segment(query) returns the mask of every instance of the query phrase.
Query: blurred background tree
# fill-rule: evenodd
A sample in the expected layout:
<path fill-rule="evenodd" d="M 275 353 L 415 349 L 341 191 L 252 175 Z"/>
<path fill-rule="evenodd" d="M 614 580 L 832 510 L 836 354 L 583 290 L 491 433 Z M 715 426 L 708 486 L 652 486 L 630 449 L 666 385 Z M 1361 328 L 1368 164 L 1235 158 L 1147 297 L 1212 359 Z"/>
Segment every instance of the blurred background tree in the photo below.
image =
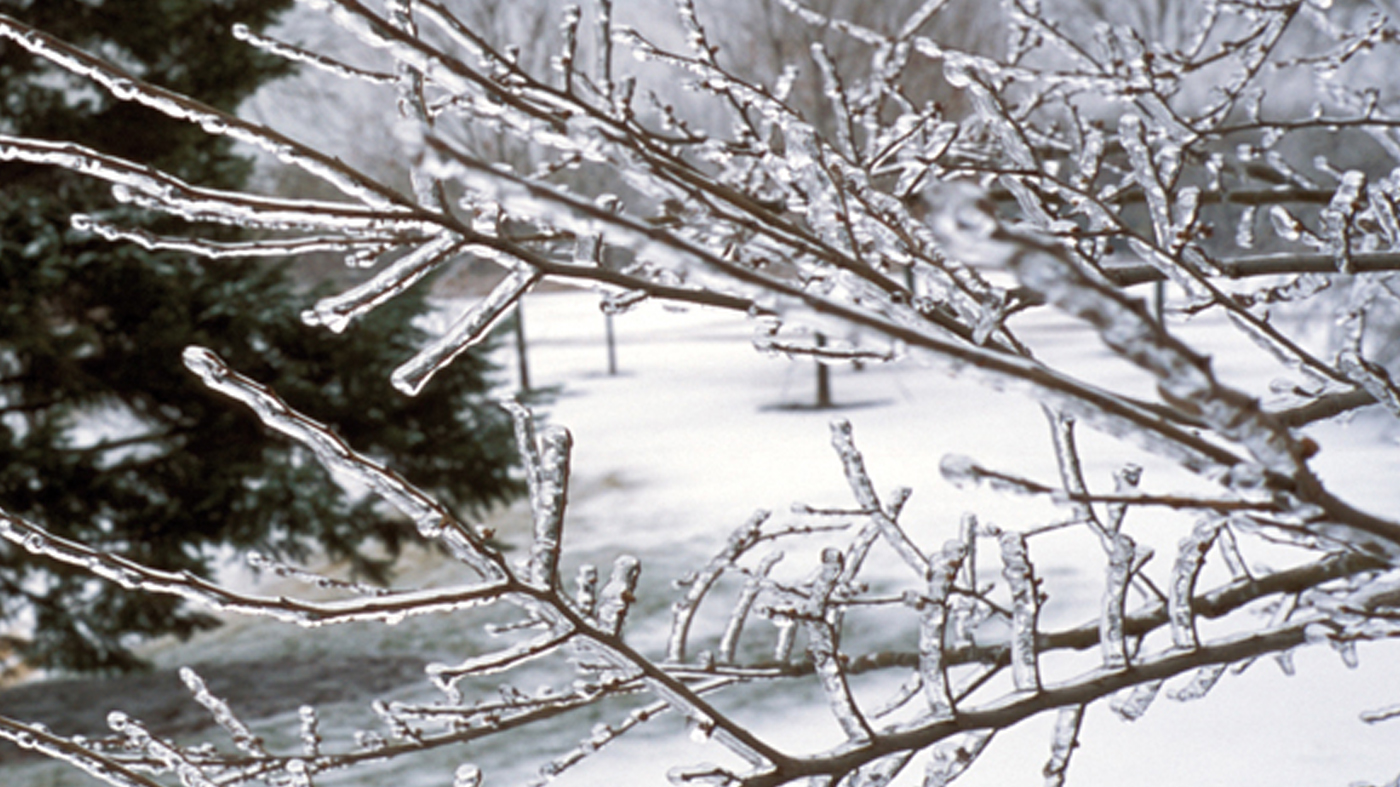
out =
<path fill-rule="evenodd" d="M 509 421 L 488 400 L 492 367 L 482 356 L 463 357 L 417 398 L 402 397 L 389 386 L 390 373 L 423 337 L 411 321 L 425 306 L 423 289 L 384 307 L 340 336 L 302 326 L 298 313 L 316 297 L 293 284 L 284 267 L 246 261 L 206 261 L 97 240 L 69 228 L 75 209 L 169 233 L 171 221 L 142 219 L 135 207 L 114 205 L 107 187 L 54 168 L 5 164 L 0 170 L 0 495 L 14 512 L 41 522 L 53 532 L 169 569 L 209 574 L 224 546 L 295 557 L 319 547 L 372 579 L 382 579 L 406 532 L 371 502 L 343 489 L 301 449 L 266 437 L 255 418 L 208 394 L 181 365 L 180 352 L 192 342 L 209 347 L 284 396 L 292 405 L 334 425 L 346 439 L 467 512 L 509 500 L 518 491 Z M 238 21 L 257 31 L 273 22 L 292 0 L 106 0 L 0 0 L 0 10 L 105 57 L 144 79 L 230 110 L 263 83 L 288 73 L 287 65 L 233 39 L 229 28 Z M 83 670 L 139 667 L 130 648 L 144 636 L 189 634 L 217 623 L 172 599 L 136 595 L 0 544 L 0 642 L 7 664 Z M 237 188 L 251 175 L 251 163 L 222 139 L 111 97 L 13 47 L 0 46 L 0 131 L 54 139 L 76 139 L 105 152 L 150 164 L 207 187 Z M 241 230 L 214 228 L 228 240 Z"/>

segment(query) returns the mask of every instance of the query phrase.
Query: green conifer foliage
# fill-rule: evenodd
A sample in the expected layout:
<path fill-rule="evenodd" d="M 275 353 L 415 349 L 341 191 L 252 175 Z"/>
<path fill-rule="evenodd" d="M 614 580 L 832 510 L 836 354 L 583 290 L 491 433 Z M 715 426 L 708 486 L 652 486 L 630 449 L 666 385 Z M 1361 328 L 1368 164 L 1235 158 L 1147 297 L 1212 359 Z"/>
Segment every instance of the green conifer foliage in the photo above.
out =
<path fill-rule="evenodd" d="M 404 398 L 389 385 L 390 372 L 424 337 L 407 325 L 424 306 L 422 294 L 396 299 L 339 336 L 301 324 L 299 315 L 317 296 L 294 288 L 283 269 L 263 263 L 200 260 L 96 240 L 69 227 L 69 215 L 82 210 L 166 233 L 182 231 L 180 223 L 143 216 L 115 202 L 106 187 L 57 169 L 10 164 L 0 167 L 0 498 L 11 512 L 33 519 L 61 535 L 168 569 L 209 573 L 223 545 L 291 555 L 319 546 L 375 578 L 387 567 L 362 551 L 378 541 L 394 550 L 410 531 L 373 503 L 344 492 L 312 458 L 259 426 L 254 416 L 205 390 L 181 365 L 180 354 L 189 343 L 210 347 L 242 372 L 271 386 L 292 405 L 334 426 L 355 449 L 380 458 L 467 514 L 509 499 L 518 492 L 509 420 L 489 400 L 491 366 L 479 356 L 464 355 L 415 399 Z M 0 0 L 0 10 L 101 55 L 143 78 L 228 110 L 287 66 L 236 41 L 228 30 L 237 21 L 260 30 L 291 3 L 283 0 Z M 137 596 L 0 543 L 0 644 L 29 663 L 71 669 L 122 669 L 139 665 L 129 648 L 141 635 L 188 634 L 215 622 L 165 597 Z M 92 89 L 13 48 L 0 45 L 0 130 L 74 142 L 157 166 L 201 185 L 225 188 L 242 185 L 251 168 L 225 141 Z"/>

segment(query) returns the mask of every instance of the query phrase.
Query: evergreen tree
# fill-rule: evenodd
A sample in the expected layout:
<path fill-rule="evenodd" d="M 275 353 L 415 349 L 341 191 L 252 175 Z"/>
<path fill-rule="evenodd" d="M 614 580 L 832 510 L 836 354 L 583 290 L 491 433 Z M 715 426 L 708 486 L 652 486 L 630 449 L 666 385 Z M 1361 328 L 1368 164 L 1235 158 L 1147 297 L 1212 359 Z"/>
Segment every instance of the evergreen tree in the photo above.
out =
<path fill-rule="evenodd" d="M 170 569 L 208 573 L 222 544 L 292 556 L 318 545 L 372 577 L 382 577 L 387 565 L 363 553 L 372 542 L 395 549 L 408 531 L 373 505 L 345 493 L 316 462 L 260 428 L 253 416 L 205 390 L 181 365 L 180 352 L 190 343 L 210 347 L 243 372 L 272 386 L 292 405 L 331 424 L 357 449 L 383 458 L 414 482 L 469 511 L 504 501 L 519 491 L 509 469 L 514 457 L 509 420 L 487 401 L 489 365 L 480 357 L 464 356 L 415 399 L 403 398 L 389 387 L 390 372 L 423 337 L 408 325 L 424 304 L 420 294 L 384 307 L 340 336 L 302 326 L 298 314 L 317 294 L 297 292 L 282 269 L 249 262 L 205 261 L 96 240 L 70 229 L 68 217 L 77 209 L 168 232 L 176 225 L 114 205 L 107 188 L 62 170 L 11 164 L 0 167 L 0 497 L 11 511 L 42 523 L 54 532 Z M 237 21 L 257 30 L 272 22 L 291 0 L 42 0 L 0 0 L 0 10 L 114 61 L 141 78 L 230 110 L 260 84 L 285 72 L 287 66 L 234 40 L 228 30 Z M 139 635 L 186 634 L 215 623 L 169 599 L 138 597 L 0 543 L 0 627 L 11 655 L 28 663 L 73 669 L 121 669 L 139 665 L 128 648 Z M 109 153 L 157 166 L 203 185 L 230 189 L 247 180 L 251 162 L 233 154 L 227 141 L 101 93 L 11 47 L 0 46 L 0 126 L 5 132 L 76 141 Z"/>

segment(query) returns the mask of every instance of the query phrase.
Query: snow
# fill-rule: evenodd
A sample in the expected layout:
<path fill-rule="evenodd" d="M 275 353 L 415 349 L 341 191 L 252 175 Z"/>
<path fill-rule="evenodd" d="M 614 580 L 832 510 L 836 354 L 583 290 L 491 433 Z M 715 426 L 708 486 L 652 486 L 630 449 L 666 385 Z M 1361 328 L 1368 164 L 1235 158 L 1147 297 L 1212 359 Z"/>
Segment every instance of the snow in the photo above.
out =
<path fill-rule="evenodd" d="M 671 603 L 684 595 L 669 583 L 685 571 L 698 569 L 761 507 L 782 522 L 794 503 L 850 508 L 855 504 L 828 426 L 833 417 L 847 419 L 876 490 L 885 501 L 899 485 L 915 490 L 899 519 L 924 555 L 957 537 L 964 512 L 1016 531 L 1065 519 L 1067 512 L 1045 497 L 1016 496 L 945 481 L 938 466 L 946 453 L 967 453 L 985 467 L 1048 483 L 1058 478 L 1049 428 L 1037 403 L 908 363 L 831 368 L 838 412 L 814 410 L 812 363 L 759 353 L 751 347 L 757 325 L 743 315 L 693 308 L 683 312 L 647 302 L 614 317 L 619 375 L 610 376 L 597 294 L 569 291 L 528 295 L 524 306 L 532 383 L 559 392 L 540 412 L 573 435 L 572 477 L 564 526 L 562 576 L 573 577 L 582 562 L 596 564 L 602 577 L 624 552 L 641 559 L 640 585 L 626 625 L 632 644 L 659 659 L 667 647 Z M 1088 707 L 1066 781 L 1078 787 L 1265 784 L 1344 785 L 1360 779 L 1384 784 L 1400 769 L 1400 721 L 1364 724 L 1357 714 L 1400 701 L 1394 644 L 1363 644 L 1358 668 L 1350 669 L 1326 645 L 1301 650 L 1291 678 L 1269 660 L 1226 672 L 1207 698 L 1191 703 L 1157 699 L 1135 722 L 1125 722 L 1103 701 Z M 273 622 L 239 620 L 187 643 L 162 642 L 148 654 L 162 665 L 352 653 L 418 653 L 453 664 L 480 651 L 480 619 L 429 615 L 391 626 L 359 624 L 306 631 Z M 618 726 L 628 710 L 609 704 L 469 745 L 318 778 L 317 785 L 443 785 L 467 761 L 482 767 L 486 784 L 526 784 L 545 761 L 573 749 L 600 721 Z M 560 775 L 558 785 L 662 784 L 671 765 L 737 761 L 716 743 L 692 740 L 675 714 L 662 714 Z M 1393 449 L 1400 427 L 1367 412 L 1308 430 L 1322 447 L 1317 466 L 1340 494 L 1376 511 L 1397 510 Z M 1038 614 L 1048 628 L 1097 618 L 1106 561 L 1095 536 L 1069 528 L 1030 541 L 1030 557 L 1051 596 Z M 779 746 L 802 752 L 844 740 L 814 680 L 799 687 L 757 684 L 715 701 Z M 1039 784 L 1055 737 L 1056 714 L 1051 711 L 998 734 L 958 783 L 970 787 Z M 1060 318 L 1035 313 L 1012 323 L 1039 339 L 1054 338 L 1052 359 L 1099 385 L 1151 396 L 1151 379 L 1109 356 L 1089 333 Z M 1090 488 L 1111 491 L 1113 474 L 1126 460 L 1145 465 L 1144 489 L 1209 492 L 1202 481 L 1130 447 L 1083 429 L 1077 432 Z M 1252 346 L 1203 319 L 1177 330 L 1177 337 L 1213 353 L 1220 378 L 1234 385 L 1275 374 Z M 1193 521 L 1182 515 L 1134 509 L 1126 524 L 1139 546 L 1156 549 L 1155 567 L 1169 567 Z M 351 727 L 376 725 L 364 702 L 318 707 L 325 748 L 343 745 Z M 395 584 L 445 585 L 464 574 L 445 559 L 414 553 Z M 527 559 L 531 516 L 520 503 L 492 521 L 519 560 Z M 253 724 L 270 749 L 300 747 L 300 717 L 293 713 Z M 879 703 L 906 675 L 891 673 L 860 676 L 853 687 L 863 703 Z M 80 784 L 50 766 L 23 765 L 11 785 Z M 871 553 L 870 580 L 910 576 L 900 556 L 888 549 Z M 810 571 L 820 557 L 792 552 L 773 571 Z M 440 696 L 424 682 L 384 699 L 429 702 Z M 515 680 L 527 694 L 559 664 L 542 663 Z M 860 636 L 899 637 L 870 622 L 854 622 L 845 644 Z M 895 784 L 917 784 L 927 757 L 922 755 Z M 985 580 L 998 579 L 995 550 L 984 546 Z M 245 579 L 266 591 L 287 592 L 273 578 Z M 441 330 L 466 303 L 444 309 Z M 1190 682 L 1185 676 L 1167 682 L 1166 695 Z"/>

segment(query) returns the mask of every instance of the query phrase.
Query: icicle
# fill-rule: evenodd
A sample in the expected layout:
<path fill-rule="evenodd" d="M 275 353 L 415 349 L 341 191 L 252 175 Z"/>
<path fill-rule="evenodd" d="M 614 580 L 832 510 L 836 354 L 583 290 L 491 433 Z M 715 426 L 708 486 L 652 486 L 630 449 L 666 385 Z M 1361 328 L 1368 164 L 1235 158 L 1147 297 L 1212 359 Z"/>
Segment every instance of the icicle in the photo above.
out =
<path fill-rule="evenodd" d="M 1101 648 L 1104 668 L 1110 670 L 1120 670 L 1130 665 L 1124 628 L 1125 600 L 1131 577 L 1136 551 L 1134 541 L 1124 533 L 1112 533 L 1108 567 L 1099 623 Z"/>
<path fill-rule="evenodd" d="M 1185 702 L 1203 698 L 1217 683 L 1229 666 L 1221 664 L 1203 667 L 1196 671 L 1190 681 L 1180 689 L 1168 692 L 1169 699 Z"/>
<path fill-rule="evenodd" d="M 1130 687 L 1121 691 L 1114 695 L 1109 704 L 1111 709 L 1121 718 L 1125 721 L 1136 721 L 1142 717 L 1158 695 L 1163 682 L 1162 680 L 1153 680 Z"/>
<path fill-rule="evenodd" d="M 1019 691 L 1039 691 L 1040 680 L 1036 639 L 1039 604 L 1037 584 L 1027 552 L 1025 537 L 1021 533 L 1007 532 L 1000 535 L 999 542 L 1003 566 L 1003 576 L 1008 583 L 1012 596 L 1013 614 L 1011 640 L 1011 663 L 1015 687 Z"/>
<path fill-rule="evenodd" d="M 318 302 L 312 310 L 304 311 L 301 316 L 306 325 L 324 326 L 336 333 L 342 333 L 354 318 L 366 313 L 406 290 L 448 259 L 462 251 L 465 245 L 459 235 L 445 233 L 406 254 L 369 280 L 341 294 L 325 298 Z"/>
<path fill-rule="evenodd" d="M 569 431 L 561 426 L 548 426 L 540 434 L 539 495 L 542 506 L 534 511 L 534 533 L 530 552 L 529 571 L 530 582 L 540 587 L 553 587 L 557 582 L 557 572 L 569 480 L 572 437 Z"/>
<path fill-rule="evenodd" d="M 953 714 L 954 698 L 947 680 L 946 667 L 943 657 L 950 606 L 949 597 L 953 584 L 969 552 L 963 541 L 949 540 L 933 560 L 928 582 L 928 597 L 921 600 L 919 648 L 919 670 L 928 704 L 933 713 L 939 716 Z"/>
<path fill-rule="evenodd" d="M 945 787 L 963 774 L 984 751 L 996 732 L 992 730 L 979 730 L 966 733 L 956 738 L 945 741 L 935 747 L 927 767 L 924 783 L 924 787 Z"/>
<path fill-rule="evenodd" d="M 1070 760 L 1074 751 L 1079 745 L 1078 739 L 1085 709 L 1083 705 L 1063 707 L 1059 709 L 1051 742 L 1051 752 L 1050 757 L 1043 769 L 1046 787 L 1060 787 L 1064 785 Z"/>
<path fill-rule="evenodd" d="M 599 597 L 598 621 L 600 629 L 612 635 L 620 635 L 631 604 L 635 600 L 634 593 L 641 568 L 640 561 L 635 557 L 628 555 L 622 555 L 615 560 L 610 578 Z"/>
<path fill-rule="evenodd" d="M 1211 518 L 1198 522 L 1190 536 L 1180 542 L 1177 558 L 1173 566 L 1168 602 L 1169 616 L 1174 646 L 1181 649 L 1194 649 L 1200 646 L 1192 607 L 1196 581 L 1206 557 L 1223 525 L 1223 520 Z"/>

